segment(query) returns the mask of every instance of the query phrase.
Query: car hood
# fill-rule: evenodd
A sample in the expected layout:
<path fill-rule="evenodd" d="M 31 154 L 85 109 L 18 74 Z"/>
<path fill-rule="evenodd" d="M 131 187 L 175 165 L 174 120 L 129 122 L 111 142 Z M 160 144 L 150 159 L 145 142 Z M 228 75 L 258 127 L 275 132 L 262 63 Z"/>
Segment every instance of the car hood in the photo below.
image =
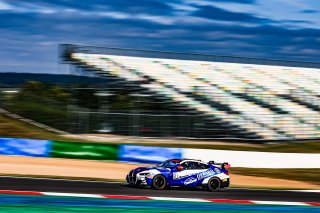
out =
<path fill-rule="evenodd" d="M 133 170 L 135 174 L 136 173 L 139 173 L 144 171 L 156 169 L 157 170 L 160 172 L 167 172 L 172 170 L 170 168 L 158 167 L 139 167 Z"/>

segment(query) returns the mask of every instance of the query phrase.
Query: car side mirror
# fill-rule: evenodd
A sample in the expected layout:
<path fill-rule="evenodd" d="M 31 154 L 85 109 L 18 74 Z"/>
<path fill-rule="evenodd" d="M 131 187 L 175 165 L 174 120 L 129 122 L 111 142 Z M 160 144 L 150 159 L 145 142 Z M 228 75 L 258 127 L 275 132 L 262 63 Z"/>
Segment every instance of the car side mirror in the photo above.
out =
<path fill-rule="evenodd" d="M 175 168 L 179 171 L 182 171 L 183 169 L 183 167 L 179 165 L 180 166 L 178 166 Z"/>

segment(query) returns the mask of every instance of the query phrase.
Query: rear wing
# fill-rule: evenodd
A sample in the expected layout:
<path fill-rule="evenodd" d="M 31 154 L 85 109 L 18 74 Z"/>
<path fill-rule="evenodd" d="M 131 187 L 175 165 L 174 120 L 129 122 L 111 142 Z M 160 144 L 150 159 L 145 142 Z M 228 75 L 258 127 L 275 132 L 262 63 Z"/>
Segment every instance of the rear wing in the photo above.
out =
<path fill-rule="evenodd" d="M 227 162 L 221 163 L 217 163 L 214 161 L 210 161 L 207 163 L 221 168 L 226 170 L 230 169 L 231 165 Z"/>

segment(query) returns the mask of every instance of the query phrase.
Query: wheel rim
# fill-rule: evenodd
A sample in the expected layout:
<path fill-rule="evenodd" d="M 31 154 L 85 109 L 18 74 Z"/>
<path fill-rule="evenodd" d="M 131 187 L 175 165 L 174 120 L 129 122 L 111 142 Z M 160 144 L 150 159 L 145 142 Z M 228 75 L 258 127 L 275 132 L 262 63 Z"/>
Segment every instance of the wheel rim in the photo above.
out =
<path fill-rule="evenodd" d="M 160 177 L 159 177 L 157 178 L 156 178 L 154 182 L 154 186 L 159 189 L 162 188 L 163 188 L 163 187 L 165 183 L 164 179 Z"/>
<path fill-rule="evenodd" d="M 211 181 L 210 179 L 209 186 L 211 190 L 217 190 L 218 189 L 220 185 L 217 179 L 212 179 Z"/>

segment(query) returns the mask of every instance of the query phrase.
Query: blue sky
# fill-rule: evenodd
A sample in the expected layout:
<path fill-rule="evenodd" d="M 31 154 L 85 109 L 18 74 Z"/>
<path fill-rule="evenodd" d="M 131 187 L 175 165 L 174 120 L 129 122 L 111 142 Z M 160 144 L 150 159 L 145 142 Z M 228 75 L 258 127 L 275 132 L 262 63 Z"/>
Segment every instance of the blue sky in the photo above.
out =
<path fill-rule="evenodd" d="M 222 55 L 229 55 L 277 59 L 311 61 L 320 62 L 320 0 L 89 0 L 0 0 L 0 72 L 20 72 L 57 73 L 61 71 L 58 61 L 57 45 L 61 43 L 68 43 L 128 48 L 198 53 Z"/>

